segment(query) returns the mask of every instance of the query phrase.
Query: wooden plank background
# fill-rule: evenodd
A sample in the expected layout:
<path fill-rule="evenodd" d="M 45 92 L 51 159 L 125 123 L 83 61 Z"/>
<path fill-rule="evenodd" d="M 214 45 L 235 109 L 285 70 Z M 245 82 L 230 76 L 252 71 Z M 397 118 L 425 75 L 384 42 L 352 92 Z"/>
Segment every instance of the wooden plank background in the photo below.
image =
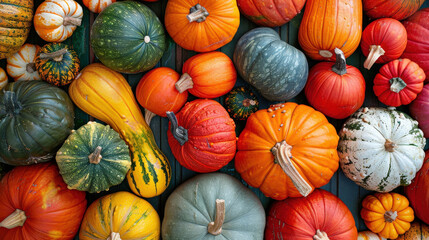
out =
<path fill-rule="evenodd" d="M 157 116 L 152 121 L 150 126 L 154 134 L 156 142 L 162 151 L 169 159 L 172 169 L 172 177 L 170 185 L 162 195 L 147 200 L 152 204 L 162 218 L 164 214 L 164 205 L 171 192 L 181 183 L 197 174 L 182 167 L 174 158 L 169 147 L 167 140 L 168 120 Z M 334 175 L 329 183 L 321 188 L 331 192 L 342 199 L 354 216 L 358 230 L 362 231 L 367 229 L 359 215 L 361 200 L 370 193 L 345 177 L 340 168 Z M 82 0 L 77 0 L 84 10 L 84 17 L 81 26 L 77 28 L 73 36 L 65 41 L 77 51 L 81 62 L 81 69 L 90 63 L 98 62 L 89 46 L 90 28 L 97 15 L 91 12 L 83 5 Z M 370 72 L 363 68 L 364 57 L 359 47 L 347 60 L 348 64 L 359 68 L 366 81 L 366 94 L 364 106 L 384 106 L 377 99 L 372 90 L 373 80 L 381 65 L 376 63 Z M 155 67 L 169 67 L 180 73 L 184 61 L 197 53 L 186 50 L 175 44 L 171 38 L 167 36 L 168 47 L 161 60 Z M 281 39 L 300 49 L 297 36 L 300 22 L 303 11 L 291 21 L 283 26 L 274 28 L 280 35 Z M 240 37 L 250 30 L 259 27 L 242 16 L 239 29 L 231 42 L 218 50 L 232 58 L 235 46 Z M 131 191 L 125 179 L 122 184 L 112 187 L 109 192 L 103 192 L 96 194 L 87 194 L 88 204 L 102 196 L 119 191 Z M 167 0 L 159 0 L 157 3 L 144 3 L 153 10 L 163 23 Z M 97 120 L 75 107 L 75 130 L 90 120 Z M 144 73 L 137 74 L 123 74 L 134 90 Z M 260 199 L 267 211 L 272 200 L 266 197 L 257 189 L 250 187 L 242 180 L 244 184 L 254 191 Z M 33 27 L 27 42 L 42 46 L 46 44 L 36 33 Z M 219 171 L 232 175 L 241 180 L 240 175 L 234 170 L 234 160 Z M 309 105 L 302 91 L 298 96 L 288 101 L 306 104 Z M 261 110 L 277 102 L 269 102 L 258 95 Z M 327 119 L 339 130 L 345 120 Z M 237 137 L 245 125 L 245 121 L 236 121 L 237 129 Z M 239 76 L 235 86 L 248 85 Z M 364 15 L 363 29 L 371 21 Z M 0 60 L 0 67 L 6 69 L 6 60 Z M 223 104 L 224 96 L 214 99 Z M 35 9 L 43 1 L 35 0 Z M 408 107 L 399 107 L 401 111 L 408 112 Z M 313 66 L 316 62 L 309 59 L 309 67 Z M 429 7 L 429 3 L 427 0 L 421 8 Z M 188 101 L 194 100 L 194 96 L 190 95 Z M 401 188 L 394 190 L 402 193 Z M 63 89 L 68 90 L 66 85 Z"/>

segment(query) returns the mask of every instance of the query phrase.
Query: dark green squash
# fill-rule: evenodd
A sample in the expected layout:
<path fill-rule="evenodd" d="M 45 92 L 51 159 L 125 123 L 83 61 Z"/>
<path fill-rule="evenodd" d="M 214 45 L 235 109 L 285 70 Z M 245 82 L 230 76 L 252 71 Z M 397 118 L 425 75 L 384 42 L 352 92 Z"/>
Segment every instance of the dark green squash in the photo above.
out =
<path fill-rule="evenodd" d="M 51 160 L 59 145 L 63 143 L 74 127 L 74 107 L 68 95 L 64 90 L 42 81 L 17 81 L 19 82 L 9 83 L 0 93 L 0 162 L 12 165 L 27 165 Z"/>
<path fill-rule="evenodd" d="M 301 51 L 281 40 L 277 32 L 270 28 L 263 27 L 256 28 L 243 35 L 238 42 L 235 49 L 233 59 L 237 70 L 243 79 L 253 86 L 261 93 L 263 97 L 271 101 L 285 101 L 294 97 L 300 93 L 304 87 L 306 83 L 308 75 L 308 64 L 305 56 Z"/>
<path fill-rule="evenodd" d="M 93 24 L 91 29 L 90 42 L 95 54 L 103 64 L 113 70 L 125 73 L 134 73 L 146 71 L 154 67 L 161 58 L 166 48 L 164 29 L 160 21 L 153 11 L 143 4 L 132 1 L 124 1 L 122 2 L 116 2 L 110 5 L 99 14 Z"/>
<path fill-rule="evenodd" d="M 228 112 L 233 119 L 240 120 L 244 120 L 248 118 L 252 113 L 256 112 L 259 108 L 259 103 L 257 97 L 250 88 L 243 86 L 235 88 L 225 96 L 225 107 Z"/>
<path fill-rule="evenodd" d="M 131 165 L 131 160 L 128 147 L 124 141 L 120 138 L 119 133 L 111 129 L 109 125 L 104 125 L 94 122 L 89 122 L 71 133 L 56 155 L 56 160 L 61 174 L 69 189 L 75 189 L 92 193 L 107 190 L 112 186 L 120 184 L 124 179 Z"/>
<path fill-rule="evenodd" d="M 67 45 L 62 43 L 49 43 L 42 47 L 36 57 L 35 62 L 36 68 L 42 80 L 46 81 L 57 86 L 63 86 L 68 84 L 72 82 L 78 74 L 80 66 L 80 61 L 76 52 Z"/>

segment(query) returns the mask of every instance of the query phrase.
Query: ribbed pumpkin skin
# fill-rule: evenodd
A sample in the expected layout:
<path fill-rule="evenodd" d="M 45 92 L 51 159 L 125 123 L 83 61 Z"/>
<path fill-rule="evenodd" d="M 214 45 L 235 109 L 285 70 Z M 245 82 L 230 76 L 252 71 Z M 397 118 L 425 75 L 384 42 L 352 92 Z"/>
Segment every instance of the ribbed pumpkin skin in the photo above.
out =
<path fill-rule="evenodd" d="M 193 240 L 197 239 L 206 240 L 214 239 L 255 240 L 262 240 L 265 226 L 265 211 L 260 201 L 254 193 L 232 176 L 222 173 L 210 173 L 206 174 L 200 174 L 183 183 L 172 192 L 165 205 L 165 213 L 162 225 L 162 240 L 177 240 L 182 239 Z M 220 234 L 215 236 L 207 231 L 208 224 L 215 221 L 217 199 L 225 200 L 225 219 L 222 225 L 222 230 Z"/>
<path fill-rule="evenodd" d="M 0 161 L 12 165 L 27 165 L 51 160 L 58 146 L 67 138 L 74 126 L 74 108 L 67 93 L 61 89 L 41 81 L 17 81 L 19 82 L 9 83 L 0 93 L 0 109 L 4 109 L 7 111 L 0 111 Z M 5 101 L 5 95 L 12 91 L 21 105 L 21 109 L 15 108 L 15 114 L 10 114 L 13 108 L 9 110 L 6 105 L 11 101 Z"/>
<path fill-rule="evenodd" d="M 111 129 L 109 125 L 104 125 L 94 122 L 89 122 L 70 134 L 56 155 L 56 159 L 60 172 L 69 189 L 76 189 L 82 191 L 87 191 L 91 193 L 103 191 L 107 191 L 112 186 L 120 184 L 125 178 L 131 164 L 130 156 L 128 147 L 120 137 L 118 133 Z M 89 159 L 99 146 L 101 149 L 101 159 L 99 163 L 91 163 Z"/>
<path fill-rule="evenodd" d="M 0 216 L 0 222 L 12 213 L 17 209 L 24 211 L 27 218 L 22 227 L 17 227 L 10 229 L 0 227 L 0 236 L 4 239 L 28 240 L 57 239 L 70 240 L 74 238 L 77 233 L 87 205 L 84 192 L 73 190 L 69 190 L 59 174 L 57 166 L 52 163 L 42 163 L 30 166 L 23 166 L 15 168 L 4 176 L 0 183 Z"/>
<path fill-rule="evenodd" d="M 233 119 L 242 120 L 246 120 L 252 113 L 256 112 L 259 108 L 259 104 L 258 100 L 256 96 L 250 88 L 243 86 L 242 87 L 238 87 L 234 89 L 226 95 L 225 99 L 225 103 L 224 105 L 226 109 L 230 115 Z"/>
<path fill-rule="evenodd" d="M 428 22 L 429 14 L 429 8 L 424 8 L 424 9 L 417 11 L 414 15 L 402 22 L 407 31 L 407 45 L 405 50 L 401 58 L 407 58 L 417 63 L 425 72 L 427 78 L 426 81 L 428 81 L 429 75 L 429 62 L 427 59 L 429 52 L 429 42 L 427 41 L 427 37 L 429 33 L 429 20 Z"/>
<path fill-rule="evenodd" d="M 411 225 L 410 229 L 404 234 L 399 236 L 396 240 L 425 240 L 429 239 L 429 226 L 424 224 L 417 221 L 414 221 Z"/>
<path fill-rule="evenodd" d="M 235 123 L 229 116 L 226 110 L 217 102 L 213 100 L 202 99 L 198 99 L 191 102 L 186 103 L 182 110 L 176 116 L 179 125 L 188 130 L 188 141 L 182 145 L 175 139 L 171 131 L 171 121 L 169 124 L 169 131 L 167 132 L 168 140 L 171 150 L 177 161 L 184 167 L 193 171 L 203 173 L 216 171 L 223 167 L 233 159 L 236 152 L 236 142 Z"/>
<path fill-rule="evenodd" d="M 327 0 L 323 1 L 317 0 L 307 0 L 303 17 L 299 27 L 298 38 L 300 44 L 306 55 L 315 60 L 326 60 L 335 61 L 334 49 L 339 48 L 344 54 L 347 59 L 350 55 L 355 51 L 359 45 L 362 33 L 362 4 L 361 0 Z M 330 52 L 332 56 L 326 57 L 319 54 L 320 50 L 326 50 Z"/>
<path fill-rule="evenodd" d="M 429 153 L 427 150 L 426 153 L 423 166 L 420 170 L 416 175 L 412 182 L 409 186 L 405 187 L 405 193 L 409 200 L 412 206 L 415 211 L 416 216 L 421 220 L 427 224 L 429 224 L 429 218 L 428 214 L 429 210 L 429 177 L 428 173 L 429 169 Z"/>
<path fill-rule="evenodd" d="M 235 49 L 233 59 L 237 70 L 243 79 L 254 87 L 261 93 L 263 97 L 271 101 L 284 101 L 292 98 L 299 94 L 305 86 L 308 75 L 308 64 L 305 55 L 299 50 L 281 40 L 277 32 L 270 28 L 257 28 L 248 32 L 240 38 Z"/>
<path fill-rule="evenodd" d="M 282 201 L 276 201 L 271 205 L 267 220 L 267 226 L 265 232 L 265 240 L 283 239 L 304 240 L 312 240 L 317 230 L 325 232 L 330 240 L 351 240 L 357 239 L 357 231 L 354 219 L 352 214 L 347 207 L 338 197 L 327 191 L 321 189 L 317 189 L 307 197 L 293 198 L 289 198 Z"/>
<path fill-rule="evenodd" d="M 263 1 L 243 0 L 236 0 L 241 13 L 245 16 L 250 20 L 255 23 L 262 26 L 273 27 L 280 26 L 288 22 L 296 16 L 302 9 L 306 1 L 304 0 L 290 0 L 272 1 L 272 3 L 267 3 Z"/>
<path fill-rule="evenodd" d="M 7 84 L 8 82 L 8 78 L 5 71 L 1 68 L 0 69 L 0 90 L 4 88 Z"/>
<path fill-rule="evenodd" d="M 422 90 L 426 76 L 423 70 L 414 62 L 407 59 L 398 59 L 390 62 L 382 67 L 377 75 L 375 76 L 373 89 L 375 94 L 381 102 L 389 106 L 397 107 L 403 105 L 407 105 L 413 101 Z M 403 87 L 404 82 L 406 86 L 402 90 L 398 90 Z M 397 88 L 397 84 L 401 87 Z"/>
<path fill-rule="evenodd" d="M 369 17 L 375 19 L 387 17 L 393 18 L 397 20 L 402 20 L 414 14 L 421 6 L 425 0 L 362 0 L 365 14 Z"/>
<path fill-rule="evenodd" d="M 90 115 L 108 124 L 116 131 L 120 133 L 122 138 L 127 142 L 132 155 L 132 162 L 130 171 L 127 174 L 127 180 L 132 191 L 137 195 L 149 198 L 162 194 L 169 184 L 171 177 L 171 168 L 168 160 L 157 146 L 153 134 L 151 130 L 144 120 L 131 88 L 125 79 L 122 74 L 114 71 L 99 63 L 94 63 L 87 66 L 82 70 L 80 75 L 73 81 L 69 88 L 69 94 L 74 103 L 81 109 Z"/>
<path fill-rule="evenodd" d="M 357 240 L 388 240 L 386 239 L 381 237 L 377 234 L 374 233 L 370 231 L 363 231 L 358 233 L 358 237 Z"/>
<path fill-rule="evenodd" d="M 166 7 L 165 16 L 165 26 L 167 31 L 174 41 L 184 49 L 191 50 L 198 52 L 209 52 L 218 49 L 231 41 L 236 33 L 240 23 L 240 14 L 235 0 L 224 0 L 220 1 L 204 0 L 169 0 Z M 209 14 L 203 22 L 190 22 L 187 17 L 190 13 L 190 9 L 197 4 L 199 4 L 206 9 Z"/>
<path fill-rule="evenodd" d="M 410 113 L 412 117 L 418 121 L 419 128 L 424 132 L 424 134 L 425 138 L 429 138 L 429 84 L 426 84 L 416 98 L 409 106 Z"/>
<path fill-rule="evenodd" d="M 158 214 L 149 202 L 128 192 L 116 192 L 100 198 L 92 203 L 88 208 L 82 221 L 81 228 L 79 234 L 79 240 L 116 239 L 111 237 L 112 232 L 119 233 L 119 237 L 123 240 L 146 239 L 155 240 L 159 239 L 160 233 L 160 220 Z"/>
<path fill-rule="evenodd" d="M 110 5 L 99 14 L 92 25 L 90 35 L 90 42 L 95 54 L 103 64 L 115 71 L 126 73 L 136 73 L 146 71 L 154 67 L 161 58 L 166 48 L 164 29 L 156 14 L 149 8 L 142 3 L 131 1 L 123 1 L 121 2 L 116 2 Z"/>
<path fill-rule="evenodd" d="M 33 0 L 0 0 L 0 27 L 2 30 L 0 34 L 0 59 L 4 59 L 18 51 L 25 42 L 29 34 L 31 26 L 33 19 Z"/>
<path fill-rule="evenodd" d="M 166 117 L 166 111 L 178 112 L 185 103 L 188 97 L 188 91 L 179 94 L 174 84 L 179 80 L 180 75 L 172 69 L 165 67 L 160 67 L 150 71 L 143 76 L 137 86 L 135 95 L 140 105 L 146 109 L 160 116 Z"/>
<path fill-rule="evenodd" d="M 35 60 L 37 55 L 40 50 L 40 46 L 26 43 L 22 46 L 18 52 L 12 55 L 7 58 L 7 71 L 9 75 L 16 81 L 21 80 L 41 80 L 40 76 L 35 65 Z"/>
<path fill-rule="evenodd" d="M 108 6 L 114 2 L 116 2 L 116 0 L 83 0 L 83 4 L 92 12 L 97 13 L 99 13 L 103 10 Z"/>
<path fill-rule="evenodd" d="M 297 189 L 291 179 L 277 162 L 272 150 L 276 144 L 283 141 L 292 146 L 291 153 L 291 160 L 297 171 L 311 187 L 311 191 L 328 183 L 338 167 L 338 157 L 337 152 L 338 136 L 335 129 L 328 121 L 323 114 L 306 105 L 298 105 L 289 101 L 288 103 L 275 105 L 268 109 L 259 110 L 248 118 L 246 125 L 239 137 L 237 144 L 238 151 L 235 158 L 235 168 L 249 185 L 258 188 L 267 196 L 277 200 L 282 200 L 288 197 L 301 197 L 302 195 Z"/>

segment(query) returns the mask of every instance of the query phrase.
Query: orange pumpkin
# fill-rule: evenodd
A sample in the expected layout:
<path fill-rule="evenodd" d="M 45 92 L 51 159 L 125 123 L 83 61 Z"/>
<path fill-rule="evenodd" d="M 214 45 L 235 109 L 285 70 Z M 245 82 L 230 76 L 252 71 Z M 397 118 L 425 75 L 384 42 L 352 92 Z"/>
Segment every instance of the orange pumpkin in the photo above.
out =
<path fill-rule="evenodd" d="M 258 111 L 249 117 L 245 127 L 238 139 L 238 150 L 235 160 L 236 169 L 248 184 L 261 190 L 267 196 L 279 200 L 289 197 L 308 196 L 314 189 L 327 184 L 339 166 L 339 158 L 337 152 L 338 136 L 335 129 L 321 112 L 315 110 L 308 106 L 289 102 L 275 105 L 267 109 Z"/>
<path fill-rule="evenodd" d="M 169 34 L 175 42 L 183 48 L 200 52 L 207 52 L 215 50 L 223 46 L 231 41 L 238 29 L 240 22 L 240 14 L 235 0 L 223 0 L 219 1 L 207 0 L 169 0 L 166 7 L 165 16 L 165 27 Z"/>
<path fill-rule="evenodd" d="M 428 240 L 429 238 L 429 226 L 424 224 L 420 222 L 414 221 L 411 225 L 410 229 L 404 234 L 399 236 L 397 239 L 398 240 Z"/>
<path fill-rule="evenodd" d="M 303 18 L 300 25 L 298 36 L 299 42 L 304 52 L 311 58 L 315 60 L 326 60 L 335 61 L 335 56 L 334 49 L 339 48 L 344 54 L 346 58 L 348 57 L 358 48 L 362 33 L 362 0 L 307 0 Z"/>
<path fill-rule="evenodd" d="M 394 239 L 398 238 L 399 234 L 403 234 L 410 229 L 410 224 L 414 219 L 414 211 L 409 205 L 408 199 L 403 195 L 396 193 L 376 193 L 372 195 L 369 195 L 363 200 L 362 205 L 361 216 L 365 223 L 365 224 L 372 232 L 377 233 L 382 237 L 387 238 Z"/>
<path fill-rule="evenodd" d="M 231 91 L 235 84 L 236 83 L 237 75 L 233 62 L 227 55 L 221 52 L 211 52 L 209 53 L 201 53 L 190 58 L 184 63 L 182 71 L 183 74 L 176 84 L 177 90 L 181 93 L 187 90 L 192 94 L 200 98 L 214 98 L 219 97 Z"/>
<path fill-rule="evenodd" d="M 92 12 L 96 13 L 100 13 L 103 10 L 108 6 L 113 3 L 117 1 L 115 0 L 83 0 L 83 4 Z"/>

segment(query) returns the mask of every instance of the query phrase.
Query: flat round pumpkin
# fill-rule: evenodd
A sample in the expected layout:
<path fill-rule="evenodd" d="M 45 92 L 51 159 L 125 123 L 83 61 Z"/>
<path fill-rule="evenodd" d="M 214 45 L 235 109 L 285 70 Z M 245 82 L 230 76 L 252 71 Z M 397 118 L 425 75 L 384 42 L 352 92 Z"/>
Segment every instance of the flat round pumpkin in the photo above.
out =
<path fill-rule="evenodd" d="M 35 62 L 37 55 L 40 50 L 40 46 L 27 43 L 22 46 L 18 52 L 12 55 L 7 58 L 7 71 L 9 75 L 16 81 L 21 80 L 42 80 L 37 70 Z"/>

